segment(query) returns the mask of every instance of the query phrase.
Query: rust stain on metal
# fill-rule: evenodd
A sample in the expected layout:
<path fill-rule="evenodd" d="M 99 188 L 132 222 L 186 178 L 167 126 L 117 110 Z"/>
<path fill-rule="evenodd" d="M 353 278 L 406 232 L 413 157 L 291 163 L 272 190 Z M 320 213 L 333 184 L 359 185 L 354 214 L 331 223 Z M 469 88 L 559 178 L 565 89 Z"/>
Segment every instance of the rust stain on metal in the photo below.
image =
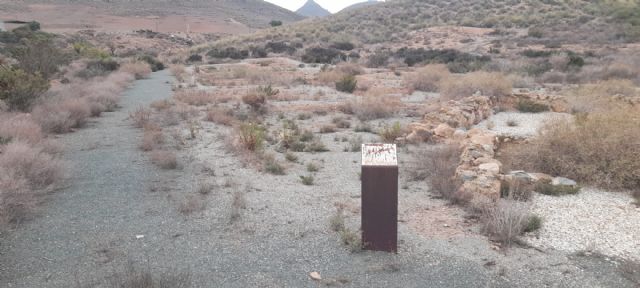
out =
<path fill-rule="evenodd" d="M 398 171 L 396 149 L 395 144 L 364 144 L 362 152 L 362 195 L 361 199 L 362 209 L 361 219 L 362 227 L 362 239 L 364 249 L 371 250 L 393 252 L 397 252 L 397 231 L 398 197 Z"/>

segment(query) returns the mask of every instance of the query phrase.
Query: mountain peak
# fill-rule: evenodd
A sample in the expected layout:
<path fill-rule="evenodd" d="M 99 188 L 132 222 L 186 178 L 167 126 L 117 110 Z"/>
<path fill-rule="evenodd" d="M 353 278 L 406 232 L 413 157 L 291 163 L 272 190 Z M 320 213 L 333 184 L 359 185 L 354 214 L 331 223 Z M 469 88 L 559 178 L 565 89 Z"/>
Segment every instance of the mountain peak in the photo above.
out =
<path fill-rule="evenodd" d="M 300 8 L 295 12 L 299 14 L 308 17 L 322 17 L 327 16 L 332 14 L 313 0 L 309 0 Z"/>

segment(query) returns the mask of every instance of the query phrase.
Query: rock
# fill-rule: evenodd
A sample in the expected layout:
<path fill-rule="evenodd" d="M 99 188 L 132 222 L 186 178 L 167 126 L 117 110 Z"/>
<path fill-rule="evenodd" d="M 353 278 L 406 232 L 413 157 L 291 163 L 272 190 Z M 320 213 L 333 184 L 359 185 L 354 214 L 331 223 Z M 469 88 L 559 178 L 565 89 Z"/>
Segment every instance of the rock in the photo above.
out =
<path fill-rule="evenodd" d="M 551 184 L 555 186 L 577 186 L 577 182 L 573 180 L 567 178 L 561 177 L 556 177 L 552 179 Z"/>
<path fill-rule="evenodd" d="M 433 131 L 435 135 L 444 138 L 451 138 L 455 132 L 456 131 L 447 124 L 443 123 L 439 125 L 433 130 Z"/>
<path fill-rule="evenodd" d="M 321 276 L 319 272 L 314 271 L 309 274 L 310 278 L 316 281 L 322 280 Z"/>
<path fill-rule="evenodd" d="M 479 164 L 478 169 L 490 172 L 490 173 L 497 174 L 500 172 L 500 166 L 499 164 L 494 162 L 490 162 L 490 163 Z"/>
<path fill-rule="evenodd" d="M 432 134 L 430 131 L 423 127 L 416 127 L 406 138 L 407 142 L 416 143 L 425 142 L 429 140 L 432 136 Z"/>

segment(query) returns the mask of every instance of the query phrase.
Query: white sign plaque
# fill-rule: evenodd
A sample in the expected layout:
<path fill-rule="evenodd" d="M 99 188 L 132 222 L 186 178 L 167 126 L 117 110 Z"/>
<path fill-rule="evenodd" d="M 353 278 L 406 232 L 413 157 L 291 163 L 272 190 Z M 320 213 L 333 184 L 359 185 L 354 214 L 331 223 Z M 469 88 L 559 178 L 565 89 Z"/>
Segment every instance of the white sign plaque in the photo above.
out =
<path fill-rule="evenodd" d="M 398 166 L 397 161 L 396 144 L 362 144 L 362 166 Z"/>

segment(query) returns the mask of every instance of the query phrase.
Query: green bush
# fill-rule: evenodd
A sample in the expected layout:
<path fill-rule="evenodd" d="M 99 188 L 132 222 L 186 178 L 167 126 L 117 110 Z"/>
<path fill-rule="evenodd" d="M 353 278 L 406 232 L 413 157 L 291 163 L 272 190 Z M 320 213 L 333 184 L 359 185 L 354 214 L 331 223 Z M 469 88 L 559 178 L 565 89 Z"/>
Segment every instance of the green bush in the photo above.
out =
<path fill-rule="evenodd" d="M 76 73 L 76 76 L 82 78 L 87 79 L 99 76 L 104 76 L 118 69 L 120 66 L 118 62 L 112 59 L 102 59 L 98 60 L 93 60 L 88 62 L 86 68 Z"/>
<path fill-rule="evenodd" d="M 30 74 L 20 69 L 16 69 L 0 66 L 0 100 L 4 101 L 12 110 L 19 110 L 24 111 L 28 110 L 33 102 L 43 93 L 49 88 L 49 82 L 38 74 Z"/>
<path fill-rule="evenodd" d="M 532 100 L 528 99 L 520 99 L 518 102 L 516 107 L 519 111 L 529 113 L 538 113 L 542 112 L 549 111 L 549 106 L 545 104 L 536 102 Z"/>
<path fill-rule="evenodd" d="M 55 46 L 52 37 L 38 34 L 39 36 L 30 36 L 30 38 L 25 38 L 20 41 L 20 44 L 14 45 L 9 49 L 10 55 L 18 61 L 17 66 L 24 71 L 31 74 L 38 74 L 47 80 L 53 75 L 58 72 L 58 66 L 68 62 L 63 52 Z"/>
<path fill-rule="evenodd" d="M 281 26 L 283 24 L 282 21 L 276 20 L 271 20 L 269 24 L 273 27 Z"/>
<path fill-rule="evenodd" d="M 306 63 L 334 63 L 344 61 L 346 60 L 346 55 L 339 50 L 334 48 L 329 48 L 316 47 L 310 48 L 305 50 L 305 52 L 302 56 L 302 61 Z"/>
<path fill-rule="evenodd" d="M 138 60 L 146 62 L 149 64 L 153 72 L 164 70 L 165 67 L 163 63 L 158 60 L 154 57 L 150 55 L 143 55 L 139 57 Z"/>
<path fill-rule="evenodd" d="M 539 230 L 542 226 L 542 218 L 536 215 L 531 215 L 528 220 L 524 228 L 523 232 L 527 233 Z"/>
<path fill-rule="evenodd" d="M 339 91 L 344 92 L 351 93 L 356 90 L 357 85 L 357 81 L 353 75 L 349 75 L 345 76 L 340 80 L 335 83 L 336 89 Z"/>

